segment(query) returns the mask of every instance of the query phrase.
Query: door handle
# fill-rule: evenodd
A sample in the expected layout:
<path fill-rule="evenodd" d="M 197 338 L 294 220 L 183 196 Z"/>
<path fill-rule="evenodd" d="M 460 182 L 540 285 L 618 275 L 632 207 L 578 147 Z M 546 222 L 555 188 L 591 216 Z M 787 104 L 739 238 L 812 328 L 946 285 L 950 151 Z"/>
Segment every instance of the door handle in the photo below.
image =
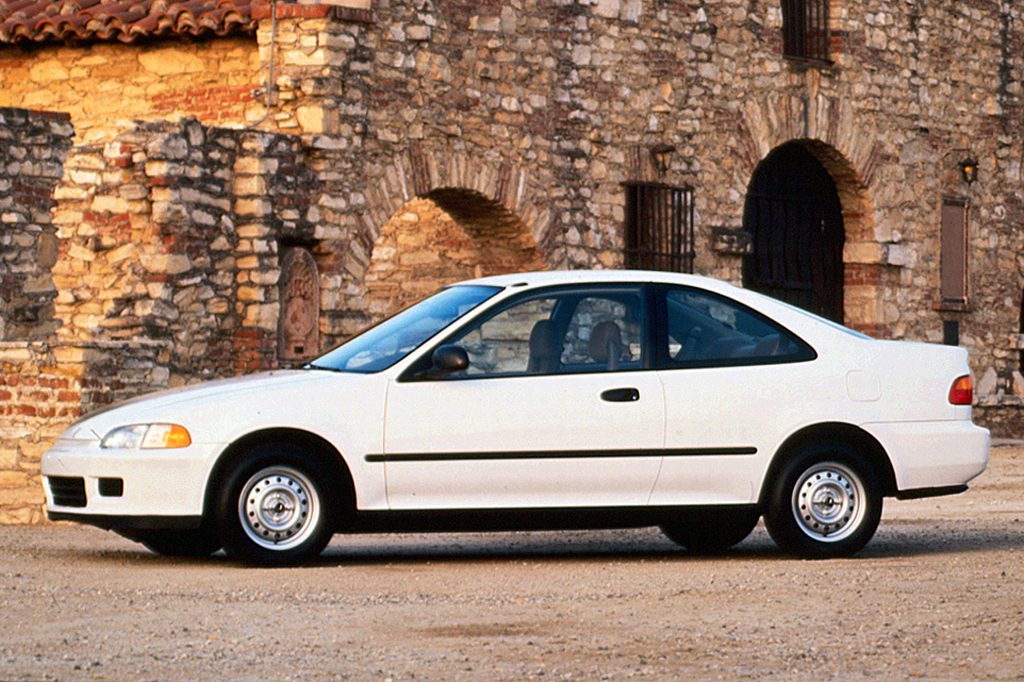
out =
<path fill-rule="evenodd" d="M 640 400 L 639 390 L 635 388 L 618 388 L 616 389 L 610 389 L 606 390 L 601 393 L 601 399 L 608 402 L 632 402 Z"/>

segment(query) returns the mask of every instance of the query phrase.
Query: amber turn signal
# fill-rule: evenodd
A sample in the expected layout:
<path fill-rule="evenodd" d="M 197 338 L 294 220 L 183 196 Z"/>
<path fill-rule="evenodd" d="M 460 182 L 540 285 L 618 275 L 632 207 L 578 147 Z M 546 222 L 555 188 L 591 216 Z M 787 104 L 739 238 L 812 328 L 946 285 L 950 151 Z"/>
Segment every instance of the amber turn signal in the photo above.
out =
<path fill-rule="evenodd" d="M 188 447 L 191 443 L 190 433 L 182 426 L 175 424 L 151 424 L 148 429 L 141 447 L 146 449 L 169 448 L 179 448 Z"/>

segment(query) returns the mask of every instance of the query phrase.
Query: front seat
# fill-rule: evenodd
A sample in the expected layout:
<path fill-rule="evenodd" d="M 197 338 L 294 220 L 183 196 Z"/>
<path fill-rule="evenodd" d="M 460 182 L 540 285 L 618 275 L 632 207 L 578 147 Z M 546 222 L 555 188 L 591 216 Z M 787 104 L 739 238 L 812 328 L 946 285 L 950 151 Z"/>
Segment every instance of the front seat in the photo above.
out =
<path fill-rule="evenodd" d="M 533 374 L 555 373 L 559 369 L 561 350 L 556 338 L 554 324 L 549 320 L 541 320 L 535 323 L 531 331 L 529 342 L 529 355 L 527 372 Z"/>
<path fill-rule="evenodd" d="M 605 321 L 598 324 L 592 329 L 589 344 L 589 354 L 594 361 L 600 364 L 606 364 L 609 371 L 615 371 L 619 368 L 623 347 L 620 328 L 614 321 Z"/>

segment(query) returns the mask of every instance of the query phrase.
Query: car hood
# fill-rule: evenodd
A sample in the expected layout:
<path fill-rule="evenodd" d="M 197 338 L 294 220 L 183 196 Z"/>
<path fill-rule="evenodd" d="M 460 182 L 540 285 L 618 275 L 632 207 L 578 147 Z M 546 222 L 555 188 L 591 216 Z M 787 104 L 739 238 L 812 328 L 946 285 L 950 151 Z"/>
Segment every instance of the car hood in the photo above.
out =
<path fill-rule="evenodd" d="M 344 375 L 334 372 L 315 370 L 276 370 L 257 374 L 209 381 L 193 385 L 151 393 L 121 402 L 89 413 L 69 427 L 62 438 L 89 440 L 102 437 L 109 429 L 117 426 L 150 421 L 168 421 L 180 414 L 201 411 L 206 406 L 218 405 L 219 411 L 227 400 L 230 404 L 232 394 L 254 396 L 262 400 L 283 390 L 294 390 L 308 384 L 315 384 L 331 379 L 344 381 Z"/>

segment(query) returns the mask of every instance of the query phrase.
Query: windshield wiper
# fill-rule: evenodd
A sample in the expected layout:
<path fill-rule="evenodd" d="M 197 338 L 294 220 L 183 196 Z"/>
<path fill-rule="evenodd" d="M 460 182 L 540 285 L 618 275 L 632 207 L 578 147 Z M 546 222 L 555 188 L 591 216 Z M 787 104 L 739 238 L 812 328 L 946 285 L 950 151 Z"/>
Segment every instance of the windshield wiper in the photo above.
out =
<path fill-rule="evenodd" d="M 302 366 L 302 369 L 312 369 L 329 371 L 343 373 L 346 371 L 335 367 L 320 365 L 311 362 Z"/>

